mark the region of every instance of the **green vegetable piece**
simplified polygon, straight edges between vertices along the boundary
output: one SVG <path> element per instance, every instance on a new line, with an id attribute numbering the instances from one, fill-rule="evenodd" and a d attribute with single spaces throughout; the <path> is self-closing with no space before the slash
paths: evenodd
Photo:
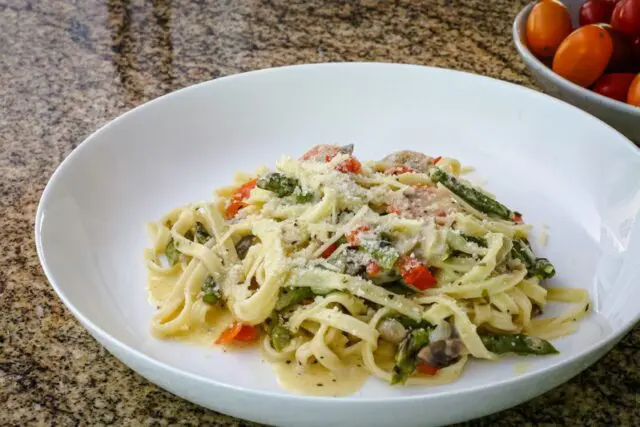
<path id="1" fill-rule="evenodd" d="M 413 329 L 401 343 L 398 348 L 395 359 L 395 364 L 392 370 L 391 384 L 404 384 L 409 376 L 415 371 L 417 363 L 417 355 L 420 350 L 429 344 L 429 331 L 426 329 Z"/>
<path id="2" fill-rule="evenodd" d="M 521 334 L 514 334 L 512 335 L 480 335 L 481 340 L 487 349 L 497 354 L 502 354 L 513 353 L 519 355 L 541 355 L 556 354 L 560 352 L 549 342 L 540 338 Z"/>
<path id="3" fill-rule="evenodd" d="M 400 253 L 386 240 L 362 240 L 360 248 L 370 254 L 373 259 L 375 259 L 383 270 L 392 270 L 395 264 L 400 257 Z"/>
<path id="4" fill-rule="evenodd" d="M 514 212 L 494 199 L 474 188 L 461 183 L 458 179 L 453 176 L 448 174 L 442 170 L 437 168 L 431 173 L 431 178 L 434 183 L 440 183 L 477 210 L 491 216 L 495 216 L 507 220 L 513 220 Z"/>
<path id="5" fill-rule="evenodd" d="M 275 306 L 275 310 L 280 311 L 290 307 L 299 303 L 308 298 L 311 298 L 315 296 L 315 294 L 310 287 L 296 287 L 294 288 L 284 288 L 281 292 Z"/>
<path id="6" fill-rule="evenodd" d="M 195 231 L 195 239 L 198 243 L 203 244 L 205 244 L 211 237 L 211 236 L 205 228 L 200 222 L 196 222 Z"/>
<path id="7" fill-rule="evenodd" d="M 272 346 L 276 351 L 280 352 L 290 344 L 292 337 L 292 333 L 286 328 L 280 324 L 276 324 L 270 328 L 270 341 Z"/>
<path id="8" fill-rule="evenodd" d="M 547 258 L 536 258 L 527 240 L 521 239 L 515 239 L 513 242 L 513 246 L 511 253 L 512 257 L 521 260 L 527 268 L 527 277 L 535 276 L 542 280 L 550 278 L 555 275 L 555 268 Z"/>
<path id="9" fill-rule="evenodd" d="M 483 247 L 487 247 L 487 242 L 485 238 L 472 236 L 465 234 L 461 233 L 461 236 L 466 240 L 470 242 L 476 243 L 478 246 Z"/>
<path id="10" fill-rule="evenodd" d="M 408 296 L 415 294 L 417 290 L 407 285 L 402 279 L 400 279 L 388 284 L 384 284 L 384 288 L 389 291 L 399 295 Z"/>
<path id="11" fill-rule="evenodd" d="M 294 178 L 290 178 L 282 174 L 275 172 L 266 175 L 260 178 L 257 183 L 257 187 L 266 190 L 274 192 L 280 197 L 288 196 L 292 194 L 299 185 L 299 181 Z"/>
<path id="12" fill-rule="evenodd" d="M 550 278 L 555 275 L 555 268 L 551 262 L 545 258 L 537 258 L 535 264 L 535 274 L 542 280 Z"/>
<path id="13" fill-rule="evenodd" d="M 300 186 L 297 186 L 294 190 L 292 195 L 297 203 L 307 203 L 313 201 L 314 198 L 314 194 L 310 192 L 304 192 Z"/>
<path id="14" fill-rule="evenodd" d="M 165 255 L 170 265 L 174 265 L 178 262 L 180 253 L 175 246 L 175 242 L 172 238 L 167 245 L 166 249 L 165 250 Z"/>
<path id="15" fill-rule="evenodd" d="M 202 298 L 205 303 L 212 305 L 217 304 L 221 300 L 222 296 L 221 292 L 217 284 L 212 276 L 207 276 L 204 282 L 202 289 L 204 293 Z"/>
<path id="16" fill-rule="evenodd" d="M 390 318 L 395 320 L 402 324 L 406 328 L 410 330 L 417 329 L 428 329 L 433 326 L 428 322 L 426 320 L 416 321 L 404 315 L 395 313 L 397 314 L 390 314 L 384 318 Z"/>

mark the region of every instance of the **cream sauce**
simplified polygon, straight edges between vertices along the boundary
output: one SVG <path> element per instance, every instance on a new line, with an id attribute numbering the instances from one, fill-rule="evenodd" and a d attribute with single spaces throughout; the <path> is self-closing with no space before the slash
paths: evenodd
<path id="1" fill-rule="evenodd" d="M 318 363 L 309 365 L 303 368 L 299 366 L 294 362 L 289 363 L 283 362 L 271 363 L 279 384 L 285 389 L 299 394 L 321 396 L 344 396 L 352 394 L 359 390 L 366 381 L 370 374 L 363 366 L 362 362 L 358 359 L 348 363 L 344 371 L 339 375 L 335 375 L 330 371 Z"/>

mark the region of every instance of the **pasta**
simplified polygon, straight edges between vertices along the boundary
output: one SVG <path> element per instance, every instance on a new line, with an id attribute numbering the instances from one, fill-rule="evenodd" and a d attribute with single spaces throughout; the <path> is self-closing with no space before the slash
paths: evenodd
<path id="1" fill-rule="evenodd" d="M 336 395 L 354 392 L 370 374 L 393 384 L 443 384 L 459 378 L 469 358 L 496 360 L 503 354 L 544 355 L 558 352 L 547 340 L 574 332 L 578 321 L 590 311 L 589 296 L 585 290 L 568 288 L 548 289 L 543 282 L 555 274 L 555 268 L 547 259 L 536 256 L 527 239 L 532 228 L 523 222 L 522 217 L 461 177 L 466 169 L 455 159 L 430 157 L 413 151 L 398 151 L 377 162 L 360 163 L 353 154 L 353 146 L 318 145 L 298 159 L 283 156 L 273 171 L 263 167 L 254 175 L 238 174 L 234 186 L 218 189 L 216 201 L 195 203 L 173 210 L 147 228 L 152 245 L 145 251 L 151 297 L 158 308 L 152 320 L 152 333 L 159 338 L 197 338 L 199 342 L 222 345 L 230 349 L 254 344 L 261 347 L 263 357 L 273 363 L 282 385 L 303 393 Z M 550 300 L 573 305 L 566 313 L 549 319 L 538 316 Z"/>

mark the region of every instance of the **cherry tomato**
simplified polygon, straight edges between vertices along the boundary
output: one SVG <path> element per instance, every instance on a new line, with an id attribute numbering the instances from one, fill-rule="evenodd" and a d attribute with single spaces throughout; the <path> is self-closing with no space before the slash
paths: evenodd
<path id="1" fill-rule="evenodd" d="M 607 30 L 597 24 L 591 24 L 577 29 L 564 40 L 558 49 L 554 58 L 552 67 L 553 71 L 570 81 L 583 87 L 587 87 L 594 83 L 602 74 L 606 68 L 612 55 L 613 49 L 613 41 Z"/>
<path id="2" fill-rule="evenodd" d="M 611 20 L 611 24 L 614 29 L 624 34 L 629 38 L 633 38 L 640 35 L 640 0 L 622 0 L 615 5 Z"/>
<path id="3" fill-rule="evenodd" d="M 606 29 L 612 39 L 613 45 L 613 50 L 611 58 L 607 67 L 607 71 L 612 72 L 634 72 L 634 61 L 632 51 L 631 41 L 626 37 L 607 24 L 600 24 L 600 26 Z"/>
<path id="4" fill-rule="evenodd" d="M 527 44 L 530 50 L 537 56 L 543 58 L 552 57 L 563 40 L 571 33 L 572 29 L 571 19 L 568 9 L 561 3 L 554 0 L 547 0 L 538 3 L 533 7 L 527 19 L 526 28 L 526 34 Z"/>
<path id="5" fill-rule="evenodd" d="M 640 36 L 634 39 L 631 44 L 631 55 L 633 64 L 633 68 L 632 66 L 634 72 L 640 72 Z"/>
<path id="6" fill-rule="evenodd" d="M 593 87 L 593 91 L 602 95 L 622 102 L 626 102 L 630 86 L 636 75 L 632 73 L 613 73 L 611 74 L 605 74 L 597 80 Z"/>
<path id="7" fill-rule="evenodd" d="M 627 102 L 632 105 L 640 107 L 640 73 L 636 75 L 636 76 L 630 86 L 627 97 Z"/>
<path id="8" fill-rule="evenodd" d="M 587 0 L 581 7 L 579 11 L 579 20 L 580 26 L 599 23 L 609 23 L 616 3 L 608 0 Z"/>

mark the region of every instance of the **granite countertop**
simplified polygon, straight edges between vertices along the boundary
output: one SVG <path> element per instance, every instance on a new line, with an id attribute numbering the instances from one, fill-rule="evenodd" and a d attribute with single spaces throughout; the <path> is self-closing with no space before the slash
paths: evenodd
<path id="1" fill-rule="evenodd" d="M 2 72 L 2 103 L 0 107 L 0 225 L 0 425 L 129 425 L 202 424 L 232 427 L 252 425 L 193 405 L 159 388 L 134 373 L 98 345 L 63 306 L 47 282 L 38 263 L 33 238 L 34 215 L 41 192 L 57 165 L 91 132 L 132 107 L 173 90 L 216 77 L 254 69 L 298 63 L 330 61 L 379 61 L 424 64 L 470 71 L 533 87 L 533 83 L 510 43 L 511 21 L 524 2 L 504 0 L 305 1 L 105 0 L 1 0 L 0 5 L 0 65 Z M 471 425 L 576 424 L 607 425 L 640 425 L 640 327 L 636 329 L 594 366 L 566 384 L 523 405 L 467 424 Z"/>

